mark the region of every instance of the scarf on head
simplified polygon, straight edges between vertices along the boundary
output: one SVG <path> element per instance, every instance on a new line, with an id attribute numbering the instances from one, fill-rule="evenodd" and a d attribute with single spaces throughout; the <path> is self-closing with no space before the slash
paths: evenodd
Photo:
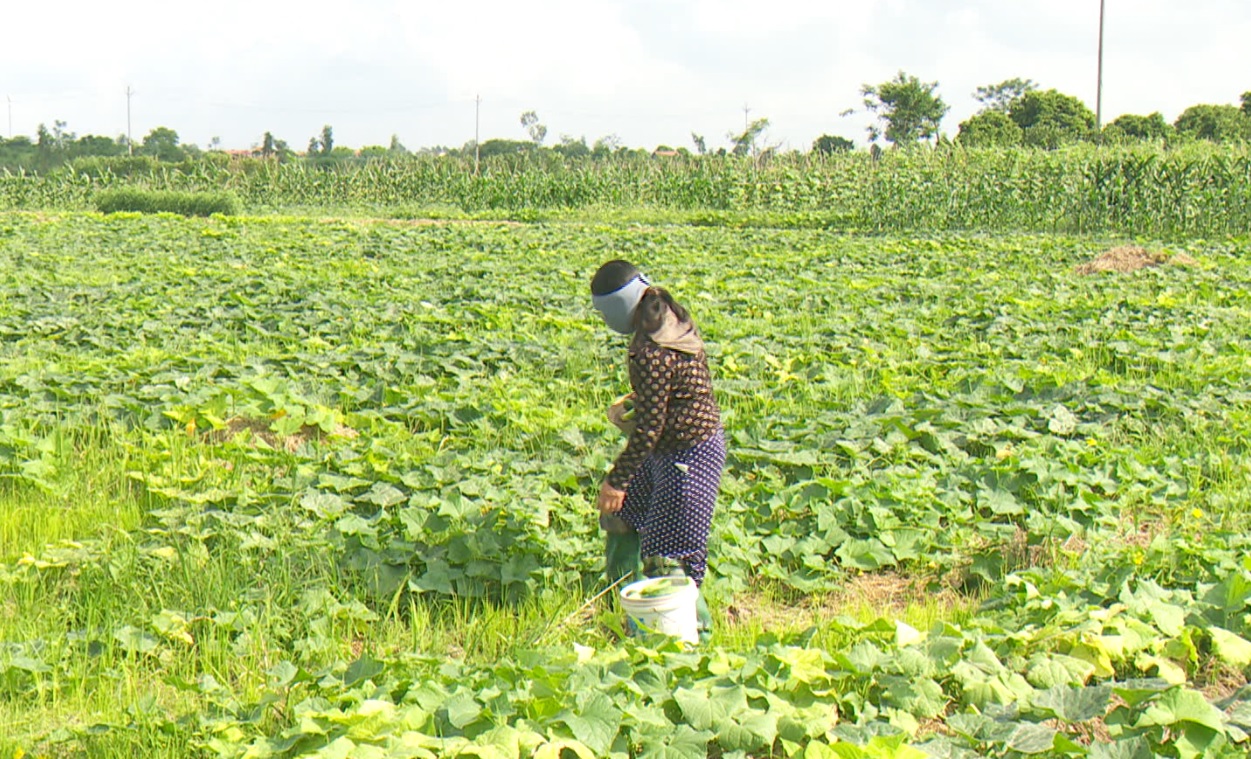
<path id="1" fill-rule="evenodd" d="M 648 337 L 663 347 L 692 355 L 696 355 L 704 350 L 703 342 L 692 320 L 680 321 L 672 309 L 667 308 L 665 316 L 661 326 L 657 331 L 649 333 Z"/>
<path id="2" fill-rule="evenodd" d="M 643 296 L 650 284 L 643 275 L 638 274 L 619 289 L 610 293 L 592 296 L 593 305 L 600 313 L 606 324 L 615 331 L 621 334 L 631 334 L 634 330 L 633 322 L 636 309 Z"/>

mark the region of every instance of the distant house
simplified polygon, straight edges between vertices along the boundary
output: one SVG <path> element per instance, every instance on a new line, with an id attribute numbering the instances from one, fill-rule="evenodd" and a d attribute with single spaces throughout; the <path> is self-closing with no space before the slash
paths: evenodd
<path id="1" fill-rule="evenodd" d="M 653 157 L 672 158 L 680 155 L 679 151 L 671 149 L 658 149 L 652 152 Z"/>

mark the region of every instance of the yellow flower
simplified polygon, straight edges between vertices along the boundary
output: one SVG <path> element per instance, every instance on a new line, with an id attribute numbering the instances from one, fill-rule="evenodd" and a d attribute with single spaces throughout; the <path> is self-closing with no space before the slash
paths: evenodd
<path id="1" fill-rule="evenodd" d="M 1088 446 L 1093 447 L 1097 445 L 1097 441 L 1093 438 L 1087 438 L 1086 442 Z"/>
<path id="2" fill-rule="evenodd" d="M 1144 557 L 1142 553 L 1135 553 L 1132 560 L 1134 565 L 1138 566 L 1142 565 L 1144 561 Z"/>
<path id="3" fill-rule="evenodd" d="M 1191 517 L 1197 520 L 1204 518 L 1204 512 L 1200 509 L 1196 507 L 1190 513 Z"/>

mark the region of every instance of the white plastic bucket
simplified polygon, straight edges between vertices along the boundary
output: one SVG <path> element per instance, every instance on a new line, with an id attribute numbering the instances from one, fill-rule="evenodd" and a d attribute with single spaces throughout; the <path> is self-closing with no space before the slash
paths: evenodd
<path id="1" fill-rule="evenodd" d="M 699 643 L 697 611 L 698 587 L 689 577 L 663 577 L 643 580 L 626 586 L 620 593 L 622 606 L 629 617 L 642 629 L 676 637 L 693 644 Z"/>

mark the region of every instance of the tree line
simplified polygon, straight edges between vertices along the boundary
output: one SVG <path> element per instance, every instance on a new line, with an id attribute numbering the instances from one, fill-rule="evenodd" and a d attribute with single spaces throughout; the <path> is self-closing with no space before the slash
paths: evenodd
<path id="1" fill-rule="evenodd" d="M 863 112 L 875 117 L 867 132 L 869 150 L 880 150 L 879 142 L 902 148 L 925 144 L 958 144 L 969 147 L 1031 147 L 1049 150 L 1080 142 L 1120 144 L 1142 141 L 1170 144 L 1200 140 L 1222 143 L 1251 142 L 1251 91 L 1241 94 L 1240 105 L 1204 104 L 1189 106 L 1171 124 L 1158 112 L 1145 115 L 1125 114 L 1103 126 L 1084 101 L 1053 89 L 1043 90 L 1034 80 L 1015 78 L 980 87 L 972 94 L 982 107 L 959 126 L 953 141 L 940 128 L 950 108 L 938 93 L 938 85 L 901 71 L 889 81 L 861 86 L 863 110 L 851 109 L 841 115 Z M 285 162 L 298 160 L 317 165 L 332 165 L 412 154 L 394 134 L 387 146 L 375 145 L 355 149 L 337 144 L 330 124 L 310 138 L 302 154 L 267 130 L 248 151 L 224 151 L 215 137 L 206 148 L 182 142 L 176 130 L 160 125 L 134 144 L 124 135 L 115 138 L 89 134 L 80 137 L 67 129 L 67 122 L 56 120 L 51 127 L 40 123 L 34 138 L 21 136 L 0 140 L 0 170 L 45 172 L 84 158 L 118 159 L 138 157 L 138 163 L 177 163 L 209 156 L 228 160 L 232 154 Z M 727 147 L 710 150 L 706 136 L 691 132 L 691 147 L 660 145 L 652 151 L 627 148 L 615 134 L 588 143 L 586 138 L 562 135 L 554 145 L 546 145 L 548 129 L 534 110 L 522 112 L 519 122 L 528 139 L 494 138 L 456 148 L 438 146 L 419 149 L 417 153 L 451 155 L 483 160 L 500 155 L 550 154 L 553 158 L 584 159 L 657 155 L 767 156 L 781 150 L 768 139 L 769 120 L 762 117 L 726 134 Z M 827 154 L 855 150 L 854 141 L 842 136 L 826 134 L 816 138 L 808 153 Z"/>
<path id="2" fill-rule="evenodd" d="M 1081 142 L 1120 144 L 1137 141 L 1172 143 L 1200 140 L 1222 143 L 1251 141 L 1251 92 L 1242 93 L 1239 106 L 1224 104 L 1203 104 L 1190 106 L 1170 125 L 1159 111 L 1147 115 L 1123 114 L 1105 126 L 1098 123 L 1096 116 L 1081 99 L 1052 89 L 1044 90 L 1031 79 L 1016 78 L 978 88 L 972 95 L 983 107 L 959 126 L 955 141 L 968 147 L 1004 147 L 1027 146 L 1050 149 Z M 864 110 L 877 118 L 869 128 L 870 140 L 882 139 L 894 145 L 905 146 L 935 139 L 942 142 L 938 127 L 950 108 L 937 93 L 938 82 L 927 82 L 901 71 L 892 79 L 878 85 L 863 85 Z"/>

